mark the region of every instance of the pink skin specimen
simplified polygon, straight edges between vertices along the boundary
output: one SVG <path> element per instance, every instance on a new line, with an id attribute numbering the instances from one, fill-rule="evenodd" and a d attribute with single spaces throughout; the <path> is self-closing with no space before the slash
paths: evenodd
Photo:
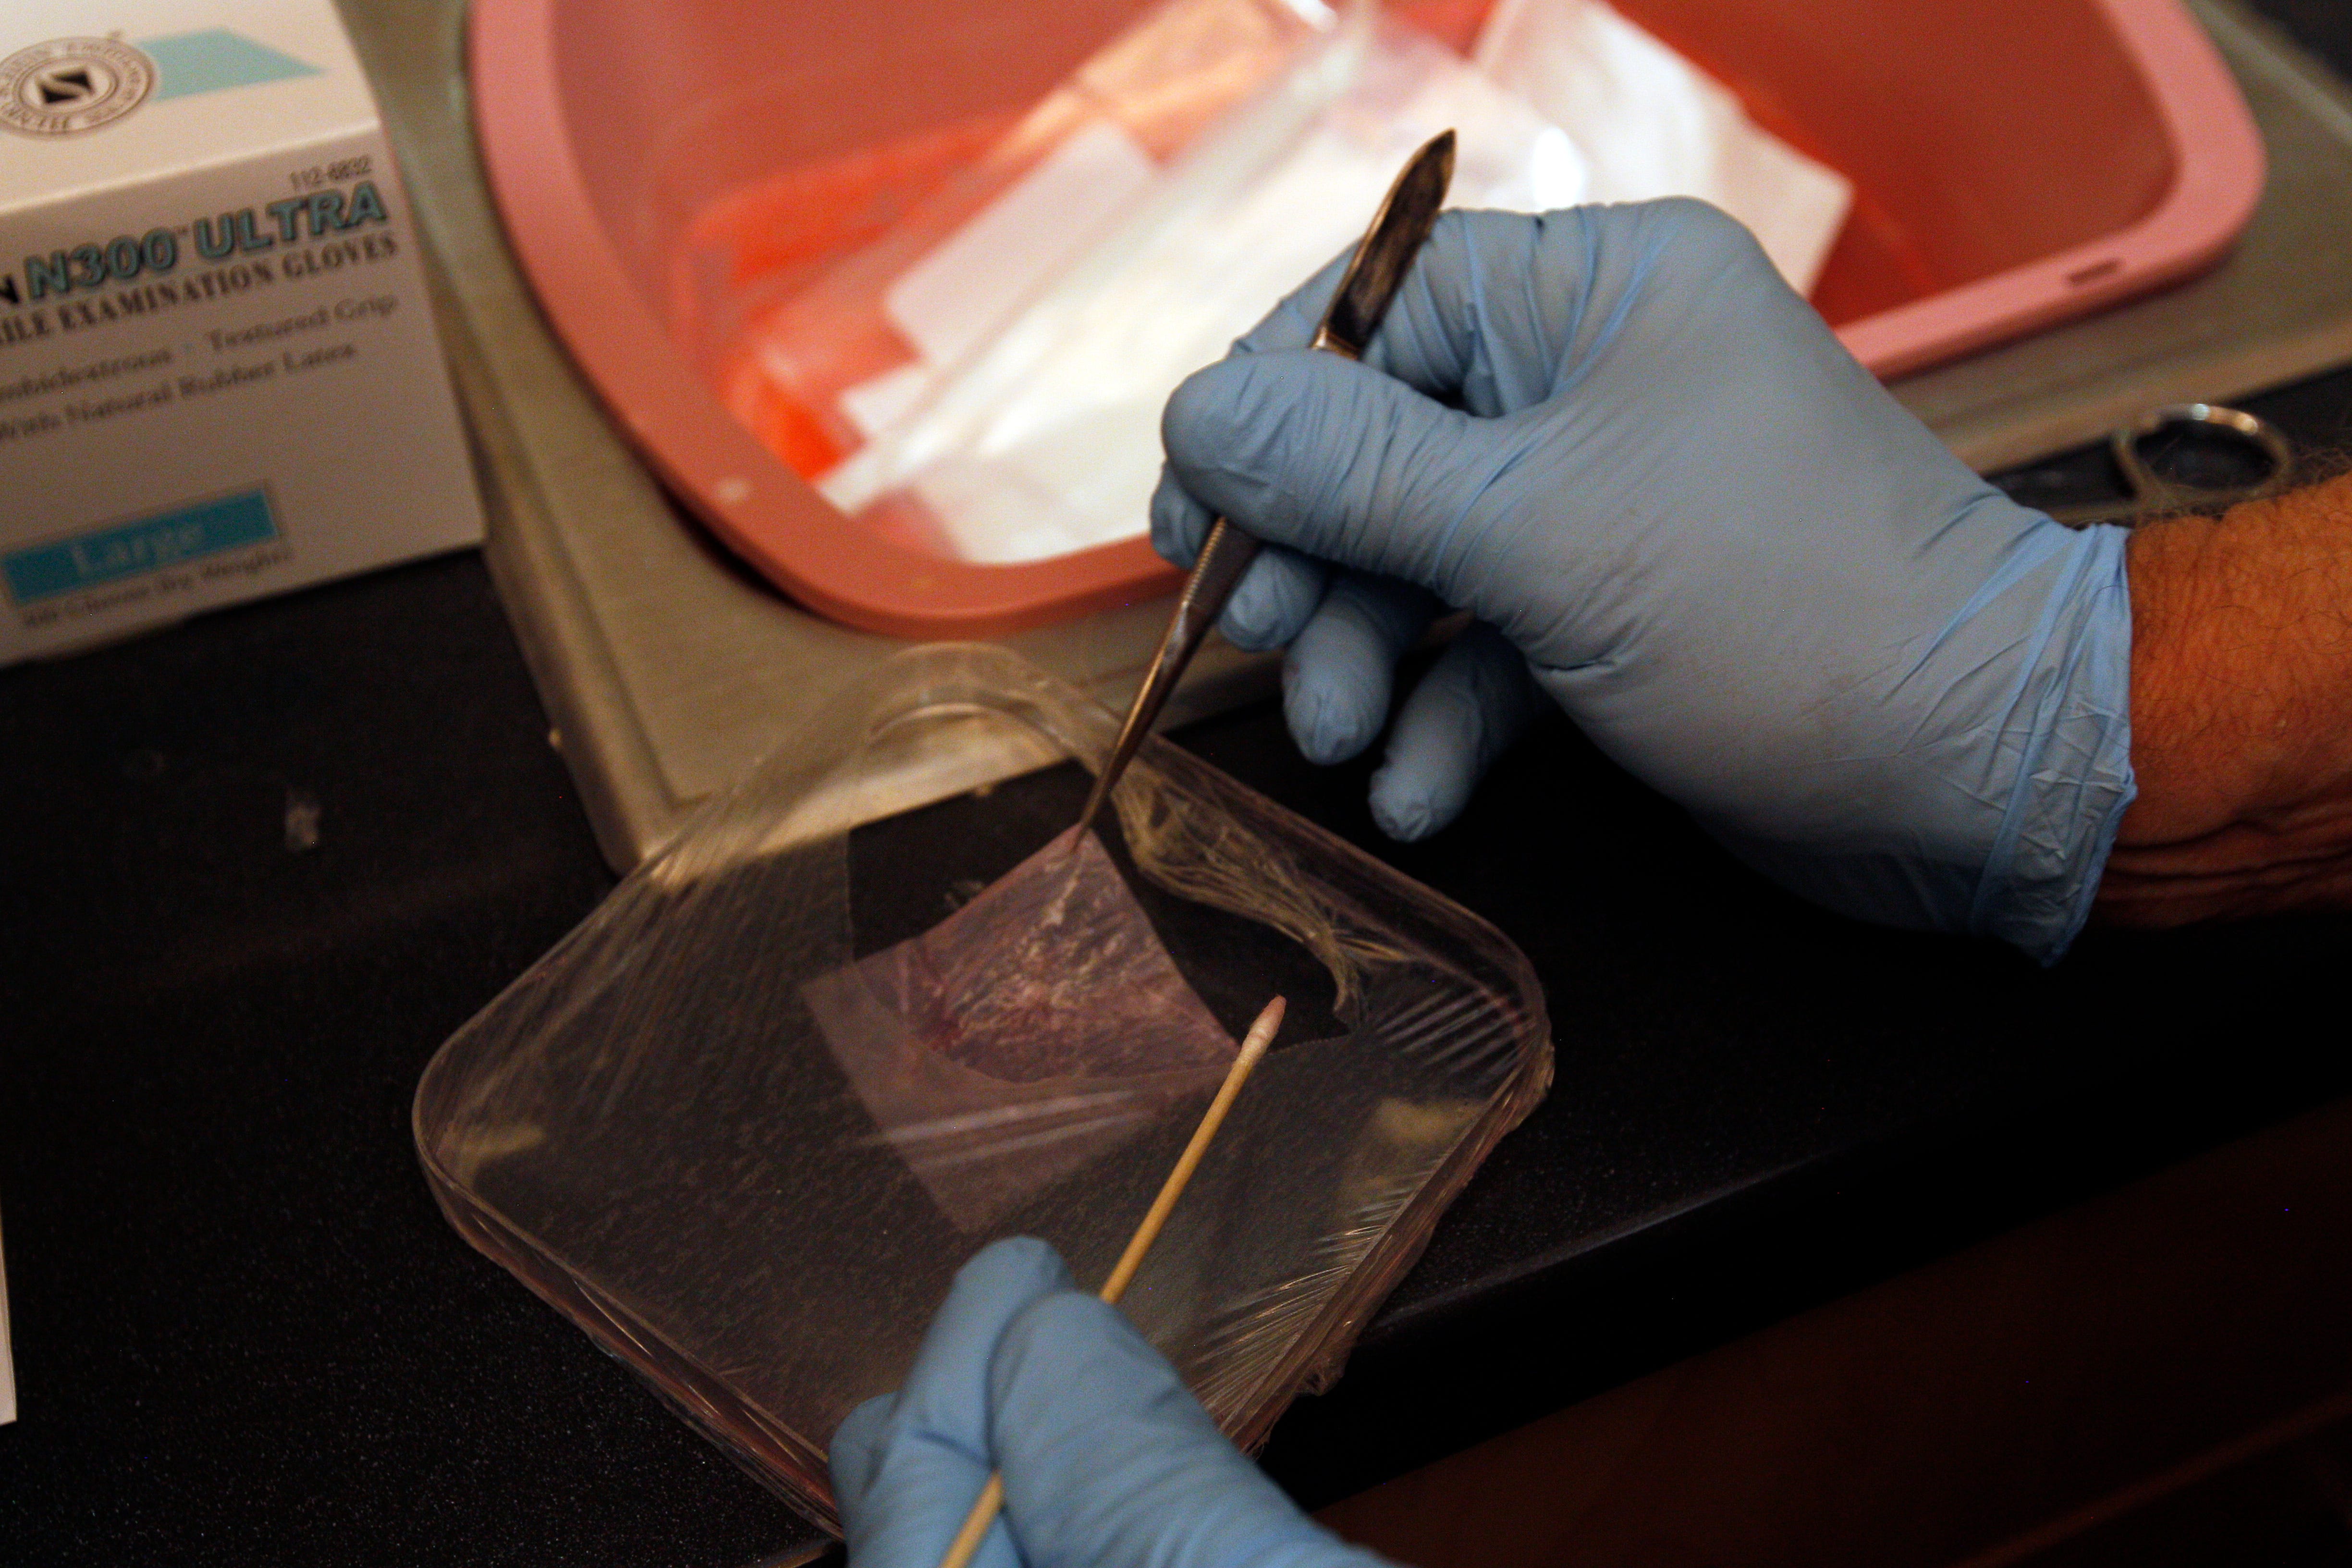
<path id="1" fill-rule="evenodd" d="M 1111 1150 L 1175 1105 L 1219 1081 L 1236 1047 L 1185 982 L 1098 840 L 1063 835 L 929 931 L 811 983 L 803 992 L 832 1051 L 861 1101 L 951 1219 L 966 1229 L 981 1227 L 1027 1194 Z"/>

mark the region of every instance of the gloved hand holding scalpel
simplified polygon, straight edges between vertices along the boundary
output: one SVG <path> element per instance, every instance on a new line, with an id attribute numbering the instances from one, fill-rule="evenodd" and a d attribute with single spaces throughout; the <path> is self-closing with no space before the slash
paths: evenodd
<path id="1" fill-rule="evenodd" d="M 2068 530 L 2015 503 L 1965 468 L 1854 362 L 1739 226 L 1699 202 L 1671 201 L 1547 214 L 1446 213 L 1358 366 L 1297 352 L 1337 273 L 1328 268 L 1171 398 L 1163 423 L 1169 466 L 1152 508 L 1154 543 L 1180 563 L 1195 548 L 1212 508 L 1272 545 L 1233 595 L 1221 625 L 1243 647 L 1289 646 L 1285 702 L 1297 742 L 1318 762 L 1354 755 L 1384 724 L 1393 663 L 1449 605 L 1479 617 L 1400 709 L 1371 804 L 1383 828 L 1406 839 L 1436 830 L 1461 810 L 1479 773 L 1549 695 L 1617 761 L 1685 807 L 1740 858 L 1827 906 L 1888 924 L 1991 933 L 2053 959 L 2081 926 L 2132 784 L 2123 529 Z"/>
<path id="2" fill-rule="evenodd" d="M 1479 617 L 1397 710 L 1371 805 L 1384 829 L 1407 839 L 1441 828 L 1547 695 L 1618 762 L 1684 806 L 1731 851 L 1798 892 L 1866 921 L 2001 937 L 2046 963 L 2063 952 L 2092 910 L 2133 925 L 2342 906 L 2352 900 L 2352 482 L 2342 478 L 2209 516 L 2074 531 L 2014 502 L 1969 470 L 1856 363 L 1738 225 L 1702 203 L 1677 200 L 1545 214 L 1446 213 L 1357 365 L 1297 352 L 1339 268 L 1329 266 L 1172 397 L 1162 422 L 1169 465 L 1152 505 L 1153 541 L 1173 561 L 1188 560 L 1213 508 L 1271 544 L 1228 603 L 1223 626 L 1243 647 L 1288 646 L 1285 706 L 1302 749 L 1327 763 L 1361 751 L 1387 719 L 1394 661 L 1447 605 Z"/>

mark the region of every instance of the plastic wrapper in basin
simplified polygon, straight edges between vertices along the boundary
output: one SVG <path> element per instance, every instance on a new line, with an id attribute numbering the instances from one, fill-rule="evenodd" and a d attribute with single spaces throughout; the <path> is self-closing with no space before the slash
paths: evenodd
<path id="1" fill-rule="evenodd" d="M 1551 1054 L 1544 1004 L 1524 957 L 1479 920 L 1163 742 L 1150 743 L 1114 792 L 1115 818 L 1081 845 L 1068 833 L 1116 720 L 1002 649 L 934 646 L 893 659 L 625 880 L 589 920 L 442 1047 L 418 1089 L 415 1130 L 431 1188 L 457 1229 L 635 1370 L 695 1424 L 822 1523 L 835 1524 L 824 1449 L 843 1415 L 898 1381 L 955 1268 L 994 1235 L 1026 1232 L 1055 1243 L 1082 1280 L 1107 1273 L 1214 1089 L 1249 1019 L 1276 993 L 1290 1014 L 1124 1302 L 1237 1441 L 1259 1441 L 1296 1392 L 1336 1372 L 1359 1328 L 1422 1248 L 1443 1206 L 1549 1085 Z"/>

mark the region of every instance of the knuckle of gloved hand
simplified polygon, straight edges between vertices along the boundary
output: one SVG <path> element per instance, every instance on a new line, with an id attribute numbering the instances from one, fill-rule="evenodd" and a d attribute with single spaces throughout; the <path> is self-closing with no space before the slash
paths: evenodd
<path id="1" fill-rule="evenodd" d="M 1696 196 L 1671 195 L 1639 204 L 1628 209 L 1647 226 L 1662 228 L 1674 242 L 1689 247 L 1731 247 L 1753 244 L 1752 235 L 1743 225 L 1713 204 Z"/>
<path id="2" fill-rule="evenodd" d="M 1305 409 L 1298 374 L 1286 354 L 1265 354 L 1222 362 L 1192 374 L 1171 395 L 1163 416 L 1163 441 L 1170 463 L 1184 488 L 1206 505 L 1255 529 L 1286 525 L 1296 512 L 1286 484 L 1296 462 Z"/>
<path id="3" fill-rule="evenodd" d="M 1476 258 L 1522 253 L 1542 226 L 1539 215 L 1488 209 L 1449 209 L 1442 213 L 1433 226 L 1424 264 L 1434 277 L 1456 278 L 1467 274 Z"/>
<path id="4" fill-rule="evenodd" d="M 1015 1383 L 1042 1370 L 1059 1376 L 1059 1370 L 1091 1357 L 1097 1346 L 1121 1346 L 1136 1336 L 1118 1310 L 1074 1289 L 1057 1291 L 1034 1301 L 1005 1326 L 992 1369 L 992 1376 Z"/>
<path id="5" fill-rule="evenodd" d="M 1325 568 L 1318 560 L 1285 550 L 1269 550 L 1258 559 L 1229 606 L 1237 625 L 1252 640 L 1243 646 L 1262 650 L 1286 644 L 1295 638 L 1322 597 L 1328 578 Z"/>
<path id="6" fill-rule="evenodd" d="M 973 1284 L 1019 1299 L 1036 1292 L 1068 1288 L 1069 1275 L 1058 1253 L 1050 1244 L 1035 1237 L 1017 1236 L 998 1239 L 973 1255 L 959 1268 L 959 1282 Z"/>
<path id="7" fill-rule="evenodd" d="M 1180 564 L 1189 564 L 1192 555 L 1197 552 L 1206 524 L 1204 510 L 1183 489 L 1175 474 L 1164 465 L 1149 504 L 1148 512 L 1151 542 L 1158 552 Z"/>
<path id="8" fill-rule="evenodd" d="M 1752 232 L 1739 221 L 1711 204 L 1695 197 L 1673 196 L 1623 209 L 1637 215 L 1654 247 L 1660 280 L 1699 290 L 1727 281 L 1746 287 L 1779 283 L 1779 274 Z"/>
<path id="9" fill-rule="evenodd" d="M 1199 479 L 1211 466 L 1226 459 L 1249 426 L 1245 401 L 1252 380 L 1255 356 L 1211 363 L 1187 376 L 1171 393 L 1162 413 L 1162 438 L 1171 468 L 1188 491 L 1200 495 Z"/>
<path id="10" fill-rule="evenodd" d="M 1065 1290 L 1034 1302 L 1007 1325 L 990 1364 L 990 1385 L 1001 1442 L 1054 1442 L 1054 1435 L 1084 1419 L 1081 1406 L 1099 1412 L 1106 1400 L 1139 1405 L 1150 1403 L 1175 1378 L 1171 1369 L 1140 1337 L 1116 1309 L 1076 1290 Z"/>
<path id="11" fill-rule="evenodd" d="M 837 1426 L 828 1449 L 836 1479 L 855 1489 L 863 1485 L 872 1459 L 887 1437 L 897 1408 L 897 1394 L 887 1394 L 870 1398 L 853 1409 Z"/>

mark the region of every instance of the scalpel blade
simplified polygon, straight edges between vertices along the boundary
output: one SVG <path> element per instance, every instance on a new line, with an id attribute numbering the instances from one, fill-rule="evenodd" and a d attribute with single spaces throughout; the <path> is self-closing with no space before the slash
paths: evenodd
<path id="1" fill-rule="evenodd" d="M 1428 235 L 1447 193 L 1454 162 L 1455 134 L 1448 129 L 1415 153 L 1392 185 L 1349 262 L 1310 346 L 1359 360 Z M 1095 782 L 1076 827 L 1082 835 L 1093 822 L 1258 548 L 1257 542 L 1220 517 L 1213 523 L 1178 598 L 1171 618 L 1114 744 Z"/>

